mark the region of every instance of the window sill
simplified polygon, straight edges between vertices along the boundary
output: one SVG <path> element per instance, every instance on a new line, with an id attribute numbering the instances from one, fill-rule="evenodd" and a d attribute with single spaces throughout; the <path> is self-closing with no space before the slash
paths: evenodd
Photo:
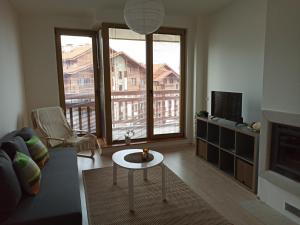
<path id="1" fill-rule="evenodd" d="M 132 143 L 128 145 L 124 143 L 118 144 L 107 145 L 103 140 L 100 140 L 102 150 L 105 153 L 113 151 L 113 152 L 124 149 L 137 148 L 142 148 L 147 147 L 151 148 L 167 146 L 172 146 L 180 144 L 192 144 L 192 141 L 187 138 L 179 138 L 175 137 L 177 138 L 169 138 L 152 140 L 148 141 L 132 142 Z"/>

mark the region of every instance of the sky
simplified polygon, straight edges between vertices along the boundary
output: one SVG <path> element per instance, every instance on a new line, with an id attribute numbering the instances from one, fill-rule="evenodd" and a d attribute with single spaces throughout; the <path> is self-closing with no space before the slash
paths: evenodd
<path id="1" fill-rule="evenodd" d="M 69 46 L 69 45 L 78 46 L 88 44 L 92 45 L 92 38 L 90 37 L 75 36 L 61 35 L 61 45 L 64 52 L 71 51 L 74 47 Z"/>
<path id="2" fill-rule="evenodd" d="M 154 42 L 153 47 L 153 64 L 160 64 L 165 63 L 169 65 L 173 70 L 179 73 L 180 67 L 180 44 L 172 42 Z M 145 42 L 143 41 L 120 40 L 111 39 L 110 42 L 110 47 L 115 50 L 124 52 L 136 61 L 145 64 L 146 60 L 146 53 Z"/>
<path id="3" fill-rule="evenodd" d="M 61 38 L 61 45 L 64 46 L 68 45 L 69 44 L 78 45 L 91 44 L 92 42 L 92 38 L 90 37 L 74 36 L 62 35 Z"/>
<path id="4" fill-rule="evenodd" d="M 154 42 L 153 47 L 153 64 L 160 64 L 165 63 L 169 65 L 173 70 L 179 73 L 180 69 L 180 43 L 170 42 Z M 146 62 L 146 54 L 145 41 L 122 40 L 110 39 L 110 47 L 117 51 L 123 51 L 137 62 L 145 64 Z M 73 36 L 61 35 L 61 44 L 65 51 L 69 49 L 65 47 L 69 44 L 77 45 L 92 44 L 92 38 L 88 37 Z"/>

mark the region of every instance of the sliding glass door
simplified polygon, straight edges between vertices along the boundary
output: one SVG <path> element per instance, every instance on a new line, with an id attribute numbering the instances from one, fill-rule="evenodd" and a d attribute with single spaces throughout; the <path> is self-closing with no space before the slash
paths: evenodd
<path id="1" fill-rule="evenodd" d="M 181 75 L 181 35 L 157 34 L 153 34 L 153 74 L 152 72 L 153 80 L 153 117 L 154 121 L 153 132 L 154 135 L 171 134 L 178 134 L 181 130 L 180 118 L 181 112 L 180 104 L 181 100 L 181 84 L 182 80 Z"/>
<path id="2" fill-rule="evenodd" d="M 109 53 L 110 75 L 110 88 L 111 108 L 112 130 L 112 141 L 120 141 L 124 140 L 124 136 L 128 131 L 132 139 L 143 139 L 147 137 L 147 119 L 146 88 L 146 41 L 144 35 L 140 35 L 132 31 L 127 29 L 109 28 Z"/>
<path id="3" fill-rule="evenodd" d="M 106 139 L 108 143 L 118 143 L 124 141 L 126 132 L 131 132 L 131 139 L 136 141 L 160 138 L 179 137 L 184 137 L 184 84 L 185 62 L 185 30 L 172 28 L 162 29 L 155 33 L 147 36 L 138 34 L 128 29 L 126 26 L 117 24 L 103 24 L 102 29 L 104 72 L 106 111 Z"/>
<path id="4" fill-rule="evenodd" d="M 60 93 L 61 106 L 64 108 L 67 119 L 72 128 L 76 130 L 82 130 L 94 133 L 97 133 L 97 109 L 98 97 L 96 93 L 98 89 L 97 64 L 96 43 L 97 32 L 82 30 L 55 29 L 56 37 L 57 57 Z"/>

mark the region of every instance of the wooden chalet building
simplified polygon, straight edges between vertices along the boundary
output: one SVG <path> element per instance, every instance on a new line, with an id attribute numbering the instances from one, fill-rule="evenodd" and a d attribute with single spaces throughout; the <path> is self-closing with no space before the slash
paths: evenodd
<path id="1" fill-rule="evenodd" d="M 137 62 L 125 53 L 121 51 L 120 52 L 110 49 L 111 83 L 112 124 L 114 129 L 125 129 L 124 134 L 128 128 L 134 129 L 146 122 L 146 70 L 145 65 Z M 72 49 L 69 45 L 69 51 L 64 51 L 62 56 L 63 60 L 64 76 L 64 86 L 66 101 L 67 115 L 69 120 L 73 117 L 71 123 L 74 127 L 83 128 L 94 131 L 96 127 L 86 120 L 95 121 L 94 81 L 92 59 L 92 48 L 88 45 L 84 45 Z M 180 76 L 171 68 L 165 64 L 155 64 L 153 70 L 154 109 L 154 120 L 155 124 L 167 125 L 173 123 L 179 124 L 179 98 Z M 79 119 L 75 118 L 78 113 Z"/>

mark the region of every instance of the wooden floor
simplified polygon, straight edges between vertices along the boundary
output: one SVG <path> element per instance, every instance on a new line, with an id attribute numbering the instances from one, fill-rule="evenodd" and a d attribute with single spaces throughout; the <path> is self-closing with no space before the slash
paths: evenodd
<path id="1" fill-rule="evenodd" d="M 255 195 L 242 187 L 230 177 L 212 166 L 195 155 L 195 146 L 188 144 L 183 145 L 177 145 L 172 148 L 168 147 L 163 149 L 156 149 L 164 154 L 165 158 L 165 164 L 172 170 L 187 184 L 197 193 L 221 214 L 235 225 L 267 225 L 284 224 L 276 222 L 278 217 L 283 217 L 278 214 L 271 223 L 257 217 L 252 214 L 241 205 L 246 202 L 260 202 Z M 101 157 L 98 154 L 95 158 L 94 163 L 91 159 L 79 157 L 78 159 L 78 163 L 80 178 L 82 175 L 82 170 L 111 166 L 112 164 L 111 157 L 111 153 L 105 153 Z M 82 179 L 80 179 L 81 185 L 81 195 L 83 215 L 83 224 L 88 225 L 85 202 L 84 190 L 83 188 Z"/>

